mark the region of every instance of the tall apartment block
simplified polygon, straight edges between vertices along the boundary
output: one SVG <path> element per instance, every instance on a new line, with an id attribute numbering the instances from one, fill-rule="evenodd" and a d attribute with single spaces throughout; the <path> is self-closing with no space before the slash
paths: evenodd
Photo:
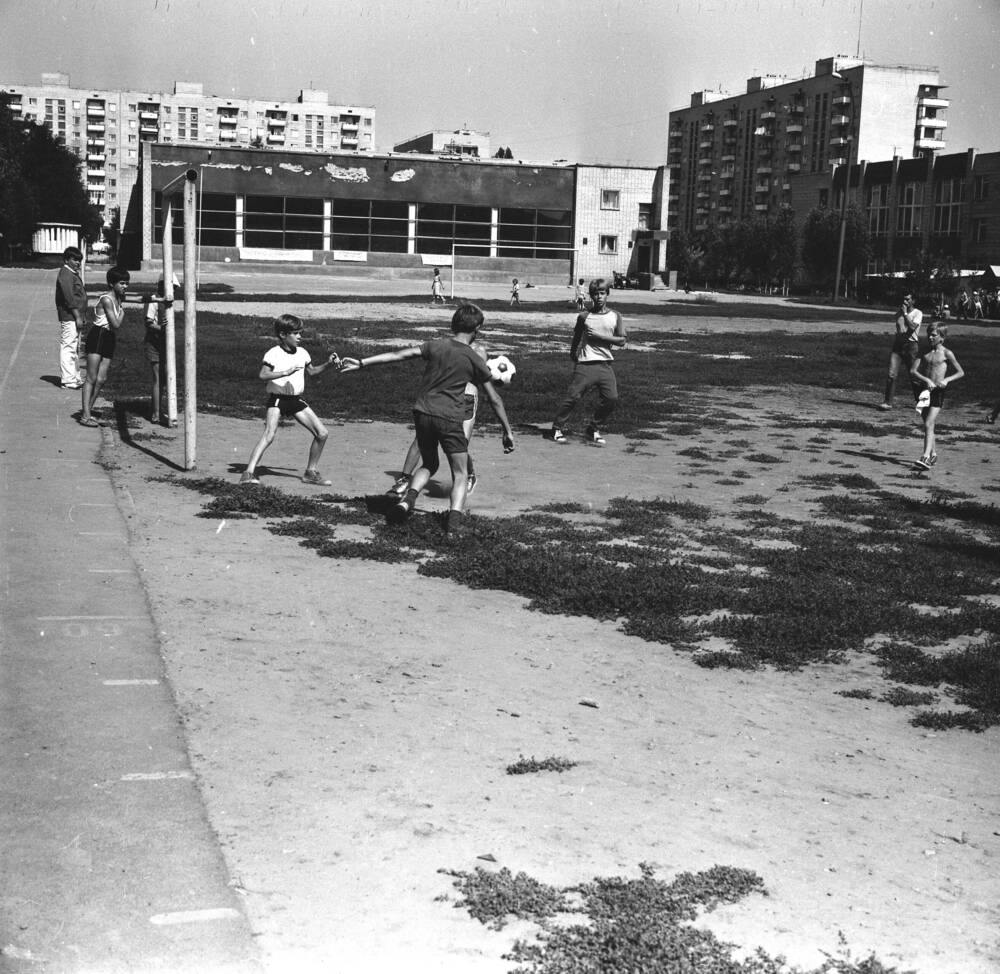
<path id="1" fill-rule="evenodd" d="M 84 162 L 83 173 L 91 202 L 99 206 L 107 224 L 126 207 L 138 175 L 139 142 L 159 142 L 205 146 L 253 146 L 300 151 L 333 152 L 374 151 L 374 108 L 331 104 L 326 91 L 302 89 L 296 102 L 279 102 L 205 95 L 201 83 L 175 81 L 173 92 L 71 88 L 69 75 L 43 73 L 38 86 L 0 83 L 0 94 L 5 94 L 16 115 L 46 127 Z"/>
<path id="2" fill-rule="evenodd" d="M 941 85 L 936 67 L 875 65 L 859 58 L 836 56 L 816 61 L 814 76 L 792 81 L 780 76 L 750 77 L 744 94 L 702 91 L 692 94 L 690 107 L 669 112 L 668 149 L 668 229 L 689 232 L 702 231 L 747 217 L 774 215 L 791 197 L 791 180 L 800 173 L 821 173 L 837 165 L 931 155 L 943 149 L 948 100 L 940 97 Z"/>

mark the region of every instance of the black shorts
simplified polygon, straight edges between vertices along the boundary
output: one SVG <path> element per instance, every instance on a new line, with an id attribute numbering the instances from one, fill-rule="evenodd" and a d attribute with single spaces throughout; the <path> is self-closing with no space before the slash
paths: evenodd
<path id="1" fill-rule="evenodd" d="M 147 329 L 144 339 L 144 352 L 147 361 L 151 363 L 158 363 L 165 358 L 166 346 L 165 335 L 159 331 Z"/>
<path id="2" fill-rule="evenodd" d="M 299 396 L 291 395 L 269 394 L 267 404 L 268 409 L 278 407 L 281 416 L 293 416 L 302 411 L 309 408 L 309 404 Z"/>
<path id="3" fill-rule="evenodd" d="M 103 358 L 110 360 L 113 358 L 116 348 L 116 334 L 111 328 L 92 326 L 86 336 L 84 347 L 87 355 L 99 355 Z"/>
<path id="4" fill-rule="evenodd" d="M 455 454 L 468 452 L 468 441 L 464 433 L 461 421 L 449 420 L 414 411 L 414 422 L 417 441 L 421 454 L 423 465 L 432 471 L 437 469 L 437 452 L 439 447 L 448 456 Z"/>
<path id="5" fill-rule="evenodd" d="M 945 389 L 938 387 L 930 390 L 929 407 L 935 407 L 939 408 L 943 407 L 945 395 Z"/>

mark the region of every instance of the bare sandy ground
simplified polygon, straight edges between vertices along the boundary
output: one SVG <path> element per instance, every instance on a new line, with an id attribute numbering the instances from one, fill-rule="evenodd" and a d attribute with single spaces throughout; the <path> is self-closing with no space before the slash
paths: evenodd
<path id="1" fill-rule="evenodd" d="M 998 733 L 926 732 L 909 726 L 905 709 L 835 695 L 838 689 L 882 686 L 868 657 L 794 674 L 727 672 L 697 668 L 686 654 L 625 636 L 612 624 L 532 613 L 519 598 L 418 576 L 416 566 L 325 560 L 253 520 L 221 521 L 199 518 L 203 497 L 161 479 L 184 459 L 182 434 L 150 428 L 151 436 L 130 447 L 115 439 L 107 451 L 163 643 L 163 651 L 210 816 L 271 972 L 502 972 L 511 967 L 500 955 L 530 928 L 520 922 L 494 933 L 438 897 L 454 893 L 442 869 L 509 868 L 559 886 L 608 875 L 637 876 L 639 861 L 654 862 L 663 878 L 720 864 L 755 869 L 771 893 L 719 910 L 703 921 L 725 939 L 812 966 L 838 951 L 841 933 L 856 957 L 875 951 L 884 962 L 930 974 L 988 974 L 1000 971 Z M 709 473 L 676 454 L 693 440 L 644 442 L 636 453 L 618 436 L 603 450 L 557 446 L 526 432 L 509 458 L 494 436 L 473 441 L 482 480 L 471 505 L 478 516 L 506 516 L 559 498 L 603 506 L 614 496 L 686 498 L 724 510 L 738 494 L 764 494 L 783 516 L 810 517 L 810 490 L 774 491 L 804 474 L 856 471 L 888 485 L 919 492 L 943 486 L 992 502 L 996 468 L 992 447 L 962 440 L 962 430 L 982 432 L 980 411 L 952 409 L 940 467 L 919 479 L 907 465 L 919 444 L 915 413 L 900 421 L 900 435 L 872 441 L 824 431 L 834 442 L 823 454 L 805 449 L 811 432 L 780 429 L 781 414 L 857 417 L 861 408 L 833 390 L 790 390 L 759 395 L 744 412 L 757 430 L 703 435 L 696 444 L 715 454 L 737 435 L 785 458 L 736 487 L 716 483 L 742 459 L 713 462 Z M 408 443 L 408 430 L 376 423 L 333 425 L 323 467 L 337 493 L 356 495 L 384 490 Z M 175 476 L 236 478 L 259 432 L 258 423 L 199 415 L 197 470 Z M 267 458 L 268 484 L 296 493 L 323 493 L 298 481 L 308 444 L 305 432 L 283 427 Z M 520 756 L 562 756 L 580 763 L 566 774 L 508 775 L 504 768 Z M 357 309 L 385 319 L 393 307 L 366 304 Z M 444 501 L 429 497 L 422 507 L 441 510 Z"/>

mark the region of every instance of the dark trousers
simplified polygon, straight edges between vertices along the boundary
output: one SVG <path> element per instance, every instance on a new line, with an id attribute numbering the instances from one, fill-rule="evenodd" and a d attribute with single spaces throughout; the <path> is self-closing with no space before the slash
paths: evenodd
<path id="1" fill-rule="evenodd" d="M 598 389 L 599 401 L 593 415 L 592 425 L 596 426 L 604 422 L 617 406 L 618 398 L 616 379 L 611 362 L 583 362 L 575 365 L 566 397 L 559 410 L 554 422 L 555 428 L 563 428 L 582 397 L 592 388 Z"/>

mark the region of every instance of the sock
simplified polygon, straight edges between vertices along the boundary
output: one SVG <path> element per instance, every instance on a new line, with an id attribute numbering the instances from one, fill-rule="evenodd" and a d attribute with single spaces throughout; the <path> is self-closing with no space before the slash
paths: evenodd
<path id="1" fill-rule="evenodd" d="M 405 496 L 405 500 L 407 504 L 411 507 L 415 506 L 416 501 L 418 497 L 418 492 L 411 488 L 407 490 Z"/>

